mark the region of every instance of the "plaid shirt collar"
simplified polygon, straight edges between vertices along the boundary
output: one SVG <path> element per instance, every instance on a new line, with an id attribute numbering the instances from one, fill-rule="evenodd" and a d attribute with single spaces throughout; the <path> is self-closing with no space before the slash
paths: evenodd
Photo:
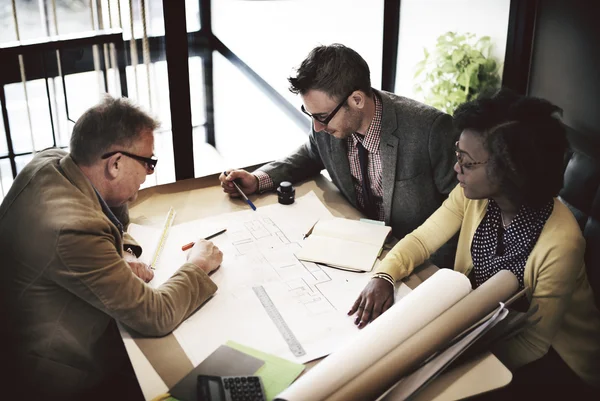
<path id="1" fill-rule="evenodd" d="M 375 114 L 367 131 L 363 138 L 359 139 L 359 136 L 363 137 L 361 134 L 355 133 L 351 136 L 354 147 L 359 140 L 362 144 L 369 153 L 378 153 L 380 148 L 381 132 L 382 110 L 382 105 L 378 95 L 374 92 L 375 110 Z"/>

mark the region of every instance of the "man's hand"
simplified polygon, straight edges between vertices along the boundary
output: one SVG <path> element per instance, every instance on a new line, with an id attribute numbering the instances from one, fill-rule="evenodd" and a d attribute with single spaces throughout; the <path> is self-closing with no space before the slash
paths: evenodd
<path id="1" fill-rule="evenodd" d="M 149 266 L 144 263 L 139 261 L 136 256 L 126 252 L 124 254 L 124 259 L 128 264 L 135 275 L 147 283 L 151 281 L 154 276 L 154 272 Z"/>
<path id="2" fill-rule="evenodd" d="M 364 328 L 367 324 L 375 319 L 392 306 L 394 302 L 394 287 L 385 280 L 376 278 L 370 280 L 357 299 L 348 314 L 349 316 L 358 313 L 354 323 L 360 328 Z"/>
<path id="3" fill-rule="evenodd" d="M 242 169 L 236 169 L 227 171 L 227 176 L 223 173 L 220 174 L 219 179 L 224 192 L 228 194 L 232 197 L 238 197 L 240 196 L 232 182 L 233 180 L 237 180 L 236 182 L 242 191 L 247 195 L 254 193 L 258 191 L 258 178 L 254 175 Z"/>
<path id="4" fill-rule="evenodd" d="M 200 239 L 193 246 L 187 256 L 187 261 L 194 264 L 208 274 L 218 268 L 222 262 L 223 256 L 222 252 L 210 241 Z"/>

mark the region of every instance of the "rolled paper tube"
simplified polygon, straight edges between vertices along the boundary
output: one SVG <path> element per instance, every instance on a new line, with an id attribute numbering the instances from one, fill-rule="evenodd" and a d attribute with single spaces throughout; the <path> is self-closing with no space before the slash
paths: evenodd
<path id="1" fill-rule="evenodd" d="M 375 363 L 366 368 L 358 377 L 348 382 L 329 397 L 326 401 L 349 400 L 367 400 L 376 399 L 384 393 L 405 375 L 413 370 L 437 351 L 444 348 L 458 335 L 497 308 L 500 302 L 507 301 L 518 289 L 518 281 L 514 274 L 506 270 L 501 270 L 486 282 L 454 305 L 426 326 Z M 367 349 L 373 345 L 364 344 Z"/>
<path id="2" fill-rule="evenodd" d="M 461 299 L 471 291 L 471 285 L 467 277 L 460 273 L 447 269 L 441 269 L 403 298 L 377 319 L 361 331 L 352 339 L 322 361 L 275 398 L 279 400 L 296 401 L 323 400 L 361 374 L 365 369 L 374 364 Z"/>

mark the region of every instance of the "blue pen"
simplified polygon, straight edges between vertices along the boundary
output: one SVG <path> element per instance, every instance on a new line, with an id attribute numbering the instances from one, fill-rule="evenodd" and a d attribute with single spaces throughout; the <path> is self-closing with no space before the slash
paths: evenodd
<path id="1" fill-rule="evenodd" d="M 247 197 L 235 181 L 231 181 L 240 195 L 243 197 L 246 202 L 252 209 L 252 210 L 256 211 L 256 207 Z M 224 170 L 224 175 L 226 176 L 229 174 L 225 171 Z"/>

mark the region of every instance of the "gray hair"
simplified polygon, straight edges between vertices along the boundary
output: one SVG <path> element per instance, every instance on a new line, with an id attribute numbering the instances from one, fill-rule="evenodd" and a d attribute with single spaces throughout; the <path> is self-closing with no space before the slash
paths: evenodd
<path id="1" fill-rule="evenodd" d="M 70 144 L 71 155 L 76 162 L 87 167 L 96 162 L 114 145 L 129 147 L 142 131 L 149 130 L 153 131 L 159 127 L 160 123 L 127 98 L 115 98 L 107 94 L 100 103 L 87 110 L 77 121 L 73 129 Z"/>

